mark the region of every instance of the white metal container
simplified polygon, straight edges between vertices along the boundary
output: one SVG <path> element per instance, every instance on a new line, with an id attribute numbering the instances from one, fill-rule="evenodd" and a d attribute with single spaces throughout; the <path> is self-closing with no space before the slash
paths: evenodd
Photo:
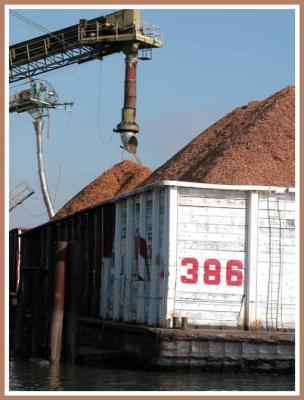
<path id="1" fill-rule="evenodd" d="M 294 329 L 296 316 L 296 298 L 298 275 L 296 262 L 295 205 L 295 189 L 271 187 L 216 185 L 165 181 L 116 199 L 116 213 L 114 254 L 112 259 L 104 259 L 102 273 L 101 317 L 106 318 L 147 324 L 151 326 L 163 326 L 174 317 L 187 317 L 190 325 L 280 329 Z"/>

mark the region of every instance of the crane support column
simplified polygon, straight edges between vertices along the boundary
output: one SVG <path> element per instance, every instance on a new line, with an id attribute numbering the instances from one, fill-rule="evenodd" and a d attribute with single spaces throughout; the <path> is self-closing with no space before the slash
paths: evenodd
<path id="1" fill-rule="evenodd" d="M 50 219 L 54 216 L 54 213 L 51 201 L 49 194 L 46 180 L 44 170 L 43 156 L 42 147 L 42 118 L 37 118 L 33 124 L 35 129 L 36 135 L 37 154 L 38 166 L 39 176 L 41 188 L 43 196 L 43 199 L 47 209 L 48 215 Z"/>
<path id="2" fill-rule="evenodd" d="M 115 130 L 116 132 L 120 133 L 122 142 L 126 150 L 133 154 L 136 153 L 137 144 L 137 140 L 135 134 L 139 132 L 139 127 L 135 120 L 136 118 L 136 73 L 138 58 L 138 43 L 133 43 L 130 47 L 125 50 L 126 57 L 125 60 L 125 74 L 124 97 L 124 105 L 122 111 L 122 117 L 121 121 L 117 126 Z"/>

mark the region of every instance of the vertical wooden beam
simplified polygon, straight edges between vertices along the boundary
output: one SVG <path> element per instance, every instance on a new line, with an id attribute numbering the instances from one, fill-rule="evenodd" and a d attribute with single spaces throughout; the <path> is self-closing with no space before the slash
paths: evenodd
<path id="1" fill-rule="evenodd" d="M 132 265 L 134 249 L 133 221 L 133 197 L 129 196 L 127 199 L 127 221 L 126 244 L 126 258 L 124 274 L 123 273 L 124 279 L 124 289 L 123 312 L 123 321 L 129 321 L 131 317 L 131 298 L 132 286 L 131 282 L 132 278 Z"/>
<path id="2" fill-rule="evenodd" d="M 113 303 L 113 319 L 118 320 L 120 316 L 120 295 L 121 285 L 120 278 L 122 262 L 121 251 L 121 231 L 122 209 L 122 205 L 120 201 L 116 202 L 115 226 L 115 244 L 114 267 L 114 280 Z"/>
<path id="3" fill-rule="evenodd" d="M 244 324 L 246 329 L 255 329 L 257 325 L 257 317 L 256 313 L 257 303 L 257 274 L 258 262 L 257 258 L 258 252 L 258 220 L 259 198 L 258 192 L 250 191 L 247 198 L 247 238 L 246 261 L 244 274 L 245 308 L 245 319 Z"/>
<path id="4" fill-rule="evenodd" d="M 95 308 L 94 315 L 99 316 L 101 311 L 100 307 L 101 303 L 101 298 L 102 268 L 104 244 L 104 234 L 103 230 L 104 222 L 104 218 L 103 207 L 95 211 L 96 213 L 97 224 L 96 229 L 95 255 Z"/>
<path id="5" fill-rule="evenodd" d="M 110 258 L 105 258 L 104 256 L 102 263 L 101 284 L 100 306 L 100 314 L 101 318 L 106 319 L 108 316 L 109 306 L 108 304 L 110 284 L 110 273 L 112 266 L 112 259 Z"/>
<path id="6" fill-rule="evenodd" d="M 16 324 L 14 342 L 14 350 L 17 355 L 23 353 L 24 331 L 24 320 L 27 307 L 29 299 L 29 279 L 28 274 L 21 270 L 20 282 L 20 286 L 18 296 L 18 307 L 16 319 Z"/>
<path id="7" fill-rule="evenodd" d="M 78 328 L 77 319 L 78 311 L 77 306 L 78 300 L 79 278 L 78 280 L 80 261 L 80 246 L 78 241 L 69 242 L 68 248 L 67 279 L 65 305 L 66 303 L 65 312 L 65 326 L 64 339 L 65 361 L 69 363 L 74 363 L 76 358 L 77 346 L 77 339 L 78 335 L 77 332 Z"/>
<path id="8" fill-rule="evenodd" d="M 159 278 L 159 289 L 158 298 L 159 296 L 158 307 L 159 311 L 158 312 L 159 318 L 156 323 L 160 326 L 165 327 L 166 323 L 166 289 L 168 273 L 168 259 L 167 255 L 169 246 L 168 241 L 168 227 L 169 223 L 168 218 L 169 213 L 168 202 L 168 196 L 169 188 L 165 187 L 164 191 L 164 195 L 163 208 L 164 206 L 163 215 L 163 221 L 162 225 L 163 233 L 162 231 L 161 254 L 161 264 L 162 274 Z"/>
<path id="9" fill-rule="evenodd" d="M 31 332 L 31 358 L 35 358 L 39 357 L 40 341 L 40 324 L 39 317 L 40 313 L 39 312 L 41 299 L 38 297 L 45 295 L 40 293 L 40 270 L 36 270 L 32 272 L 32 288 L 31 299 L 32 319 L 31 323 L 32 327 Z"/>
<path id="10" fill-rule="evenodd" d="M 144 191 L 140 196 L 140 205 L 139 228 L 139 235 L 146 240 L 146 207 L 147 199 L 146 194 Z M 137 284 L 137 322 L 140 323 L 144 322 L 144 281 L 138 281 Z M 146 262 L 142 256 L 138 255 L 138 267 L 139 271 L 145 271 L 146 266 L 145 265 Z"/>
<path id="11" fill-rule="evenodd" d="M 89 239 L 89 217 L 88 213 L 85 213 L 83 217 L 85 221 L 84 224 L 85 229 L 84 240 L 84 244 L 85 248 L 84 253 L 84 262 L 83 267 L 84 271 L 83 271 L 85 278 L 83 294 L 84 313 L 85 317 L 89 315 L 89 298 L 90 292 L 89 294 L 90 276 L 90 266 Z"/>
<path id="12" fill-rule="evenodd" d="M 68 243 L 65 241 L 59 241 L 57 245 L 56 252 L 55 278 L 54 293 L 54 300 L 53 313 L 51 333 L 51 351 L 50 358 L 51 364 L 59 364 L 61 352 L 62 332 L 64 309 L 65 281 L 65 268 L 67 247 Z"/>
<path id="13" fill-rule="evenodd" d="M 90 277 L 92 282 L 90 286 L 91 286 L 91 313 L 90 311 L 91 316 L 96 316 L 97 314 L 98 299 L 97 286 L 96 273 L 97 275 L 97 244 L 98 234 L 99 232 L 97 230 L 98 226 L 97 219 L 97 211 L 96 209 L 92 211 L 93 221 L 93 237 L 91 241 L 91 275 L 90 273 L 91 277 Z"/>
<path id="14" fill-rule="evenodd" d="M 159 194 L 159 190 L 154 188 L 153 195 L 152 222 L 152 256 L 151 260 L 150 283 L 149 299 L 148 320 L 148 324 L 153 326 L 156 324 L 157 302 L 158 273 L 159 257 L 160 253 L 159 242 Z"/>
<path id="15" fill-rule="evenodd" d="M 168 276 L 165 281 L 166 286 L 167 284 L 166 292 L 167 296 L 166 307 L 166 319 L 172 319 L 174 315 L 175 311 L 175 295 L 176 285 L 177 263 L 177 233 L 178 223 L 177 225 L 178 217 L 178 191 L 177 187 L 169 187 L 168 204 L 168 234 L 167 238 L 168 250 Z"/>
<path id="16" fill-rule="evenodd" d="M 70 219 L 71 231 L 71 235 L 70 239 L 71 241 L 75 240 L 74 233 L 74 218 L 72 218 Z"/>

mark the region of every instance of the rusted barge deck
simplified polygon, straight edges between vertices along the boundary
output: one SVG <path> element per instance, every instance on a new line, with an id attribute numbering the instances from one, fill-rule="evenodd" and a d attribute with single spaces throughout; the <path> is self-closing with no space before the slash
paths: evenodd
<path id="1" fill-rule="evenodd" d="M 246 331 L 242 330 L 191 328 L 181 329 L 148 327 L 128 323 L 108 321 L 94 318 L 78 318 L 79 336 L 79 345 L 90 350 L 86 355 L 87 360 L 94 359 L 101 350 L 113 351 L 113 358 L 119 353 L 121 361 L 126 360 L 131 364 L 145 368 L 195 368 L 224 370 L 228 369 L 276 372 L 293 372 L 295 368 L 295 336 L 293 332 Z M 103 355 L 101 351 L 101 357 L 102 361 Z M 106 353 L 108 358 L 110 353 Z"/>

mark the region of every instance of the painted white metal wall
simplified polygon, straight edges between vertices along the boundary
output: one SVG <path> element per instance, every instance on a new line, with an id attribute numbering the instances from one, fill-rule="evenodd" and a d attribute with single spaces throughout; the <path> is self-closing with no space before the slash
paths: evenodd
<path id="1" fill-rule="evenodd" d="M 103 260 L 109 271 L 102 274 L 101 316 L 105 318 L 164 326 L 166 320 L 175 317 L 187 317 L 190 324 L 202 326 L 220 326 L 275 329 L 294 328 L 296 307 L 295 206 L 294 192 L 268 192 L 264 189 L 223 187 L 199 187 L 191 184 L 178 186 L 173 184 L 130 195 L 116 202 L 115 254 L 113 260 Z M 140 250 L 138 238 L 144 241 L 146 251 Z"/>
<path id="2" fill-rule="evenodd" d="M 187 317 L 190 324 L 205 326 L 236 326 L 242 324 L 242 310 L 244 306 L 244 268 L 246 244 L 246 193 L 241 191 L 187 188 L 182 187 L 177 189 L 177 225 L 175 229 L 176 239 L 176 256 L 174 264 L 174 254 L 170 266 L 172 270 L 176 264 L 176 275 L 174 305 L 174 316 L 181 317 Z"/>
<path id="3" fill-rule="evenodd" d="M 165 268 L 166 264 L 167 240 L 166 228 L 168 215 L 167 210 L 167 187 L 128 196 L 116 202 L 116 215 L 114 253 L 114 259 L 112 273 L 103 273 L 101 278 L 107 281 L 102 283 L 102 291 L 106 293 L 106 287 L 109 287 L 109 293 L 113 293 L 113 299 L 101 300 L 101 314 L 103 318 L 141 323 L 146 323 L 150 325 L 160 325 L 165 318 L 165 288 L 164 283 L 166 275 Z M 110 263 L 106 262 L 105 266 L 110 266 Z"/>
<path id="4" fill-rule="evenodd" d="M 296 247 L 295 228 L 295 193 L 259 193 L 258 230 L 258 261 L 256 287 L 256 319 L 263 328 L 276 329 L 286 329 L 295 328 L 296 293 L 297 293 L 296 287 L 297 283 L 296 275 L 295 251 Z"/>
<path id="5" fill-rule="evenodd" d="M 170 192 L 169 274 L 167 312 L 167 318 L 178 317 L 187 317 L 190 324 L 205 326 L 217 326 L 246 327 L 250 329 L 287 329 L 294 328 L 296 315 L 296 282 L 295 197 L 294 193 L 267 192 L 262 190 L 230 190 L 183 187 L 171 187 Z"/>

